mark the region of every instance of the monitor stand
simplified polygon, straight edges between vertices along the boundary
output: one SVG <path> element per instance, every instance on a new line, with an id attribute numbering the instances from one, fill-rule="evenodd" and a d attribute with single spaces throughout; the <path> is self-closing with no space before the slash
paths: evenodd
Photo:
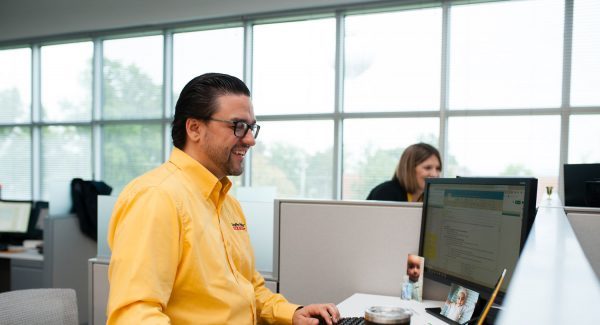
<path id="1" fill-rule="evenodd" d="M 468 321 L 462 324 L 457 322 L 442 315 L 441 314 L 441 307 L 433 307 L 431 308 L 425 308 L 426 312 L 439 319 L 449 324 L 455 325 L 476 324 L 479 318 L 478 316 L 475 316 Z M 497 316 L 498 316 L 499 310 L 498 308 L 491 308 L 488 313 L 487 317 L 483 323 L 485 325 L 491 325 L 495 324 Z"/>
<path id="2" fill-rule="evenodd" d="M 425 308 L 426 312 L 430 314 L 435 317 L 436 317 L 445 322 L 449 324 L 456 325 L 461 325 L 461 324 L 457 322 L 442 315 L 441 316 L 441 312 L 442 308 L 438 307 L 432 307 L 430 308 Z"/>

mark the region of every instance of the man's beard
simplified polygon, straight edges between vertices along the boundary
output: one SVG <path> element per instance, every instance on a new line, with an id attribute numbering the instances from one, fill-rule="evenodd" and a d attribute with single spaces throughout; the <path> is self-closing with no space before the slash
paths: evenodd
<path id="1" fill-rule="evenodd" d="M 209 157 L 212 157 L 213 161 L 217 166 L 220 169 L 228 176 L 238 176 L 242 174 L 244 170 L 244 159 L 241 160 L 240 166 L 237 169 L 233 160 L 235 148 L 240 146 L 238 145 L 231 148 L 214 146 L 212 141 L 206 141 L 206 151 Z M 248 152 L 246 150 L 246 155 Z"/>

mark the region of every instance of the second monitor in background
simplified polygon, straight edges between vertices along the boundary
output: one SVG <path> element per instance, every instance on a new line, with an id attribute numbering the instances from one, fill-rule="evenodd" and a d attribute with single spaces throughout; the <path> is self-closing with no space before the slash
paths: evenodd
<path id="1" fill-rule="evenodd" d="M 6 250 L 9 245 L 20 245 L 27 234 L 29 227 L 31 214 L 33 205 L 33 201 L 20 201 L 2 200 L 0 203 L 0 250 Z"/>
<path id="2" fill-rule="evenodd" d="M 420 255 L 425 258 L 425 277 L 450 285 L 454 283 L 478 292 L 482 298 L 489 299 L 493 293 L 497 278 L 503 269 L 507 268 L 507 278 L 500 289 L 499 298 L 500 302 L 505 292 L 535 218 L 537 179 L 531 178 L 466 178 L 427 179 L 423 208 L 420 247 Z"/>
<path id="3" fill-rule="evenodd" d="M 38 221 L 47 213 L 48 206 L 48 202 L 36 201 L 0 200 L 0 246 L 1 250 L 8 248 L 8 245 L 22 245 L 23 241 L 27 239 L 42 239 L 43 230 Z"/>
<path id="4" fill-rule="evenodd" d="M 565 206 L 594 207 L 600 207 L 600 163 L 594 164 L 564 164 L 564 182 Z"/>

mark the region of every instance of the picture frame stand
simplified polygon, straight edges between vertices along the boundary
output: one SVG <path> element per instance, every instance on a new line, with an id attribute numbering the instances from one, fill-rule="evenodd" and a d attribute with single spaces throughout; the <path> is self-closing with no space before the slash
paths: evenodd
<path id="1" fill-rule="evenodd" d="M 484 299 L 481 304 L 479 302 L 476 307 L 475 312 L 472 318 L 466 322 L 462 323 L 457 322 L 442 315 L 441 314 L 441 307 L 435 307 L 425 308 L 426 312 L 445 322 L 449 324 L 455 325 L 459 325 L 476 324 L 479 319 L 481 315 L 482 309 L 484 309 L 479 306 L 486 304 Z M 494 324 L 500 309 L 496 308 L 489 309 L 489 311 L 486 318 L 482 324 L 489 325 Z"/>

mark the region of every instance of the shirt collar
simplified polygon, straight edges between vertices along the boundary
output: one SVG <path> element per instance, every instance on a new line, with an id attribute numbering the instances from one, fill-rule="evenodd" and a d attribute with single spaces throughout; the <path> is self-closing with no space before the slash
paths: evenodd
<path id="1" fill-rule="evenodd" d="M 220 180 L 201 164 L 183 151 L 177 148 L 173 148 L 169 161 L 171 163 L 184 172 L 184 173 L 190 180 L 198 192 L 206 199 L 210 199 L 219 210 L 228 192 L 232 185 L 231 181 L 226 177 L 224 177 Z"/>

